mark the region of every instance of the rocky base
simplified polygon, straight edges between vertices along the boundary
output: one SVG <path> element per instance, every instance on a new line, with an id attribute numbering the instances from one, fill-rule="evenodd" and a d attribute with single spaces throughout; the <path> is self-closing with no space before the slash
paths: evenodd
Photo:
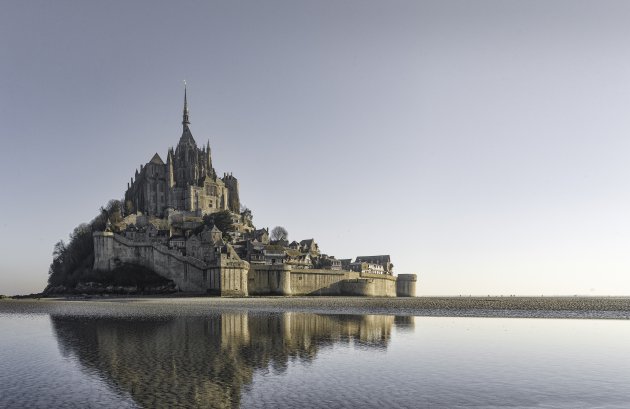
<path id="1" fill-rule="evenodd" d="M 77 295 L 148 295 L 171 294 L 179 291 L 174 282 L 159 275 L 150 269 L 143 266 L 125 263 L 113 270 L 107 271 L 90 270 L 82 273 L 78 279 L 69 279 L 61 283 L 49 284 L 43 292 L 42 296 Z"/>
<path id="2" fill-rule="evenodd" d="M 126 285 L 128 286 L 118 285 L 108 285 L 96 282 L 81 282 L 73 287 L 63 285 L 53 286 L 48 286 L 43 293 L 44 296 L 62 295 L 100 295 L 104 294 L 127 295 L 147 295 L 170 294 L 177 292 L 175 284 L 171 282 L 166 284 L 148 286 Z"/>

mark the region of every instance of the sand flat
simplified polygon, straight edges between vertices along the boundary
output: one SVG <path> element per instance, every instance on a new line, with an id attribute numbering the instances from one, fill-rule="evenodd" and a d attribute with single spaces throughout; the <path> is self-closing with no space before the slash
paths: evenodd
<path id="1" fill-rule="evenodd" d="M 28 299 L 17 300 L 9 299 L 0 300 L 0 313 L 43 313 L 84 316 L 136 316 L 140 315 L 155 316 L 202 315 L 215 311 L 306 312 L 325 314 L 370 314 L 469 317 L 561 318 L 602 319 L 630 319 L 630 297 L 431 297 L 397 298 L 329 297 L 258 297 L 236 298 L 200 297 L 158 297 L 152 296 L 130 297 L 109 297 L 95 296 L 91 297 Z"/>

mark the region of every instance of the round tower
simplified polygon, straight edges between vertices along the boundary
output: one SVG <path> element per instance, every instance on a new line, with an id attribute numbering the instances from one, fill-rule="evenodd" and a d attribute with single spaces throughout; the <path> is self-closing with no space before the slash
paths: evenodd
<path id="1" fill-rule="evenodd" d="M 417 274 L 398 274 L 396 282 L 396 297 L 416 297 L 416 290 Z"/>

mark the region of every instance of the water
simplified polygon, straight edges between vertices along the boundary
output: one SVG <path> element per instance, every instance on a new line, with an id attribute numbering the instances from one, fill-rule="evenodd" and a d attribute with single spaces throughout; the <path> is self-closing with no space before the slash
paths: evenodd
<path id="1" fill-rule="evenodd" d="M 626 408 L 630 406 L 630 356 L 628 350 L 630 323 L 625 320 L 592 320 L 448 317 L 400 317 L 388 315 L 329 315 L 294 312 L 210 311 L 202 315 L 164 314 L 148 309 L 136 314 L 91 314 L 89 308 L 81 314 L 57 307 L 50 313 L 9 312 L 0 308 L 0 408 L 99 407 L 138 407 L 155 408 L 194 407 L 223 408 L 238 407 L 391 408 L 525 407 L 544 408 Z"/>

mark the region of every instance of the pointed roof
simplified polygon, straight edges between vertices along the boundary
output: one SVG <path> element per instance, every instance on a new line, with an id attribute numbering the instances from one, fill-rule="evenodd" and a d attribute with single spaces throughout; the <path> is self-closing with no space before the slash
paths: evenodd
<path id="1" fill-rule="evenodd" d="M 188 126 L 188 125 L 185 124 L 183 130 L 182 136 L 180 138 L 178 145 L 178 147 L 183 144 L 188 144 L 194 146 L 196 149 L 197 145 Z"/>
<path id="2" fill-rule="evenodd" d="M 164 165 L 164 163 L 162 159 L 161 158 L 158 153 L 155 153 L 155 154 L 152 158 L 149 163 L 157 164 L 160 165 Z"/>
<path id="3" fill-rule="evenodd" d="M 183 132 L 178 144 L 178 147 L 183 144 L 193 145 L 196 149 L 197 145 L 195 141 L 189 128 L 190 121 L 189 118 L 189 112 L 187 102 L 187 92 L 186 83 L 184 80 L 185 89 L 184 104 L 182 126 L 183 124 Z"/>
<path id="4" fill-rule="evenodd" d="M 184 80 L 185 90 L 184 104 L 183 115 L 183 119 L 182 124 L 185 126 L 189 124 L 190 124 L 189 117 L 189 113 L 187 105 L 187 92 L 186 83 Z"/>

